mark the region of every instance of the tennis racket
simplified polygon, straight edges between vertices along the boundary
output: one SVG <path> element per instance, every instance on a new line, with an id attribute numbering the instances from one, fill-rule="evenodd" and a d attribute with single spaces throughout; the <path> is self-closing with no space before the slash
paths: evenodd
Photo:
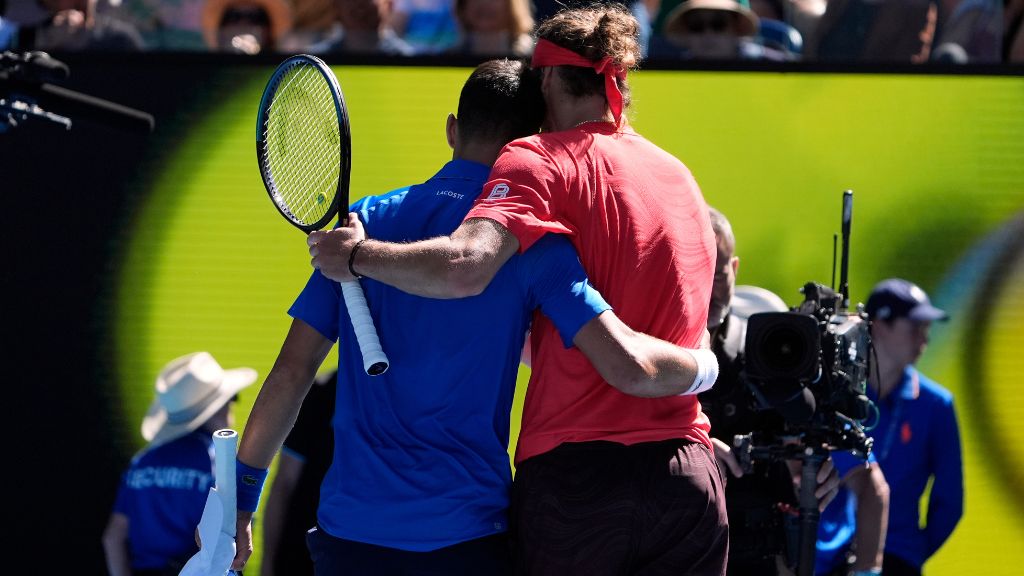
<path id="1" fill-rule="evenodd" d="M 296 55 L 287 59 L 276 68 L 263 93 L 258 113 L 256 142 L 258 163 L 264 185 L 277 210 L 291 223 L 308 234 L 328 224 L 340 210 L 347 215 L 351 160 L 351 147 L 348 114 L 338 81 L 328 66 L 321 59 L 308 55 Z M 351 319 L 366 373 L 378 376 L 387 370 L 389 363 L 383 351 L 360 284 L 357 280 L 341 283 L 344 300 Z"/>

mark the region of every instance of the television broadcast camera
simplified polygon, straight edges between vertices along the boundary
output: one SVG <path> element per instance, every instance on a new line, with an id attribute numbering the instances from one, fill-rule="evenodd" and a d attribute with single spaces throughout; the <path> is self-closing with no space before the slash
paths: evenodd
<path id="1" fill-rule="evenodd" d="M 32 123 L 57 125 L 69 131 L 73 127 L 72 116 L 89 118 L 120 129 L 148 132 L 153 130 L 155 122 L 151 114 L 57 85 L 69 77 L 70 69 L 65 63 L 52 57 L 45 52 L 37 51 L 21 53 L 2 51 L 0 55 L 0 134 Z M 49 110 L 58 110 L 60 114 Z"/>
<path id="2" fill-rule="evenodd" d="M 865 394 L 869 363 L 870 338 L 866 316 L 859 312 L 849 312 L 842 303 L 842 295 L 820 284 L 809 282 L 801 289 L 806 299 L 794 311 L 754 313 L 748 320 L 745 348 L 745 378 L 760 407 L 780 411 L 785 423 L 784 429 L 778 432 L 783 436 L 798 436 L 807 444 L 819 445 L 838 450 L 848 450 L 865 458 L 870 451 L 872 439 L 866 436 L 861 423 L 870 415 L 872 403 Z"/>
<path id="3" fill-rule="evenodd" d="M 832 450 L 849 451 L 865 459 L 872 449 L 872 439 L 866 435 L 863 422 L 875 414 L 874 404 L 866 397 L 866 385 L 870 367 L 870 336 L 867 316 L 860 309 L 850 310 L 848 283 L 849 238 L 852 215 L 852 192 L 848 190 L 843 193 L 841 278 L 839 292 L 816 282 L 807 282 L 801 290 L 805 301 L 787 312 L 764 312 L 752 314 L 747 321 L 743 363 L 739 376 L 744 388 L 752 397 L 746 404 L 755 410 L 771 413 L 776 417 L 758 420 L 759 426 L 749 433 L 735 436 L 734 449 L 745 471 L 753 471 L 755 461 L 769 464 L 791 460 L 802 461 L 801 484 L 796 518 L 768 523 L 786 528 L 786 555 L 800 576 L 813 575 L 817 526 L 820 515 L 815 494 L 817 472 Z"/>

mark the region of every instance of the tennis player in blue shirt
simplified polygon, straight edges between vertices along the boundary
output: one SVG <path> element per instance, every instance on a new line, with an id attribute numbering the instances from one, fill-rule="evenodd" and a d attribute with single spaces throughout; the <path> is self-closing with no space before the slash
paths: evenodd
<path id="1" fill-rule="evenodd" d="M 532 316 L 538 308 L 556 324 L 564 345 L 571 348 L 578 333 L 594 328 L 596 316 L 615 318 L 600 295 L 591 288 L 570 241 L 552 234 L 506 264 L 481 295 L 456 300 L 425 300 L 365 278 L 362 284 L 383 345 L 392 361 L 388 373 L 367 377 L 338 285 L 316 270 L 289 312 L 294 320 L 276 362 L 255 403 L 239 446 L 239 535 L 234 569 L 241 569 L 251 552 L 250 522 L 267 468 L 288 432 L 317 369 L 336 340 L 339 344 L 339 376 L 334 421 L 335 457 L 322 486 L 317 527 L 306 536 L 317 574 L 499 575 L 509 573 L 512 564 L 506 537 L 511 472 L 507 454 L 510 411 L 520 356 Z M 401 242 L 447 235 L 457 228 L 479 194 L 500 149 L 510 140 L 536 132 L 545 114 L 538 79 L 520 62 L 500 60 L 485 62 L 475 70 L 462 90 L 457 118 L 449 115 L 447 133 L 454 157 L 428 182 L 359 201 L 352 207 L 372 238 Z M 651 352 L 651 375 L 677 381 L 685 391 L 697 377 L 696 359 L 682 349 L 629 330 L 619 323 L 615 334 L 597 340 L 643 342 Z M 602 365 L 618 355 L 605 353 Z"/>
<path id="2" fill-rule="evenodd" d="M 948 320 L 946 312 L 932 306 L 926 293 L 913 283 L 902 279 L 888 279 L 876 284 L 867 301 L 866 310 L 872 322 L 872 335 L 877 371 L 873 370 L 869 380 L 868 395 L 880 409 L 879 423 L 869 432 L 874 440 L 873 450 L 890 487 L 889 517 L 883 571 L 886 576 L 920 575 L 924 564 L 948 539 L 963 514 L 964 489 L 961 447 L 952 394 L 913 367 L 926 348 L 931 322 Z M 929 480 L 933 481 L 928 500 L 926 522 L 922 528 L 919 516 L 920 502 Z"/>

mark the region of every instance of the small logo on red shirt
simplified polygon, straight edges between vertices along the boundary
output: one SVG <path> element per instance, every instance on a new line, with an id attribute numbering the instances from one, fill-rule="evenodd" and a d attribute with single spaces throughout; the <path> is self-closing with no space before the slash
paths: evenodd
<path id="1" fill-rule="evenodd" d="M 900 434 L 901 442 L 904 444 L 908 444 L 912 437 L 912 432 L 910 427 L 909 422 L 904 422 L 901 428 Z"/>
<path id="2" fill-rule="evenodd" d="M 503 183 L 499 183 L 494 186 L 491 191 L 487 199 L 503 199 L 507 197 L 509 190 L 509 186 Z"/>

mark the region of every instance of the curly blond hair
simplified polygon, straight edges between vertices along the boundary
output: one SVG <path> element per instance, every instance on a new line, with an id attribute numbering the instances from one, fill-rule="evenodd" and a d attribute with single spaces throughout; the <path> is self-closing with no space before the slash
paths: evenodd
<path id="1" fill-rule="evenodd" d="M 594 62 L 609 57 L 614 64 L 624 70 L 635 70 L 639 65 L 641 57 L 639 38 L 639 23 L 624 5 L 615 3 L 593 5 L 582 8 L 568 8 L 560 11 L 539 25 L 536 34 L 537 38 L 546 40 L 580 54 Z M 592 70 L 580 67 L 558 67 L 570 96 L 579 97 L 595 94 L 605 95 L 604 78 Z M 618 79 L 619 88 L 623 96 L 623 107 L 628 107 L 630 103 L 629 87 L 625 80 Z"/>

